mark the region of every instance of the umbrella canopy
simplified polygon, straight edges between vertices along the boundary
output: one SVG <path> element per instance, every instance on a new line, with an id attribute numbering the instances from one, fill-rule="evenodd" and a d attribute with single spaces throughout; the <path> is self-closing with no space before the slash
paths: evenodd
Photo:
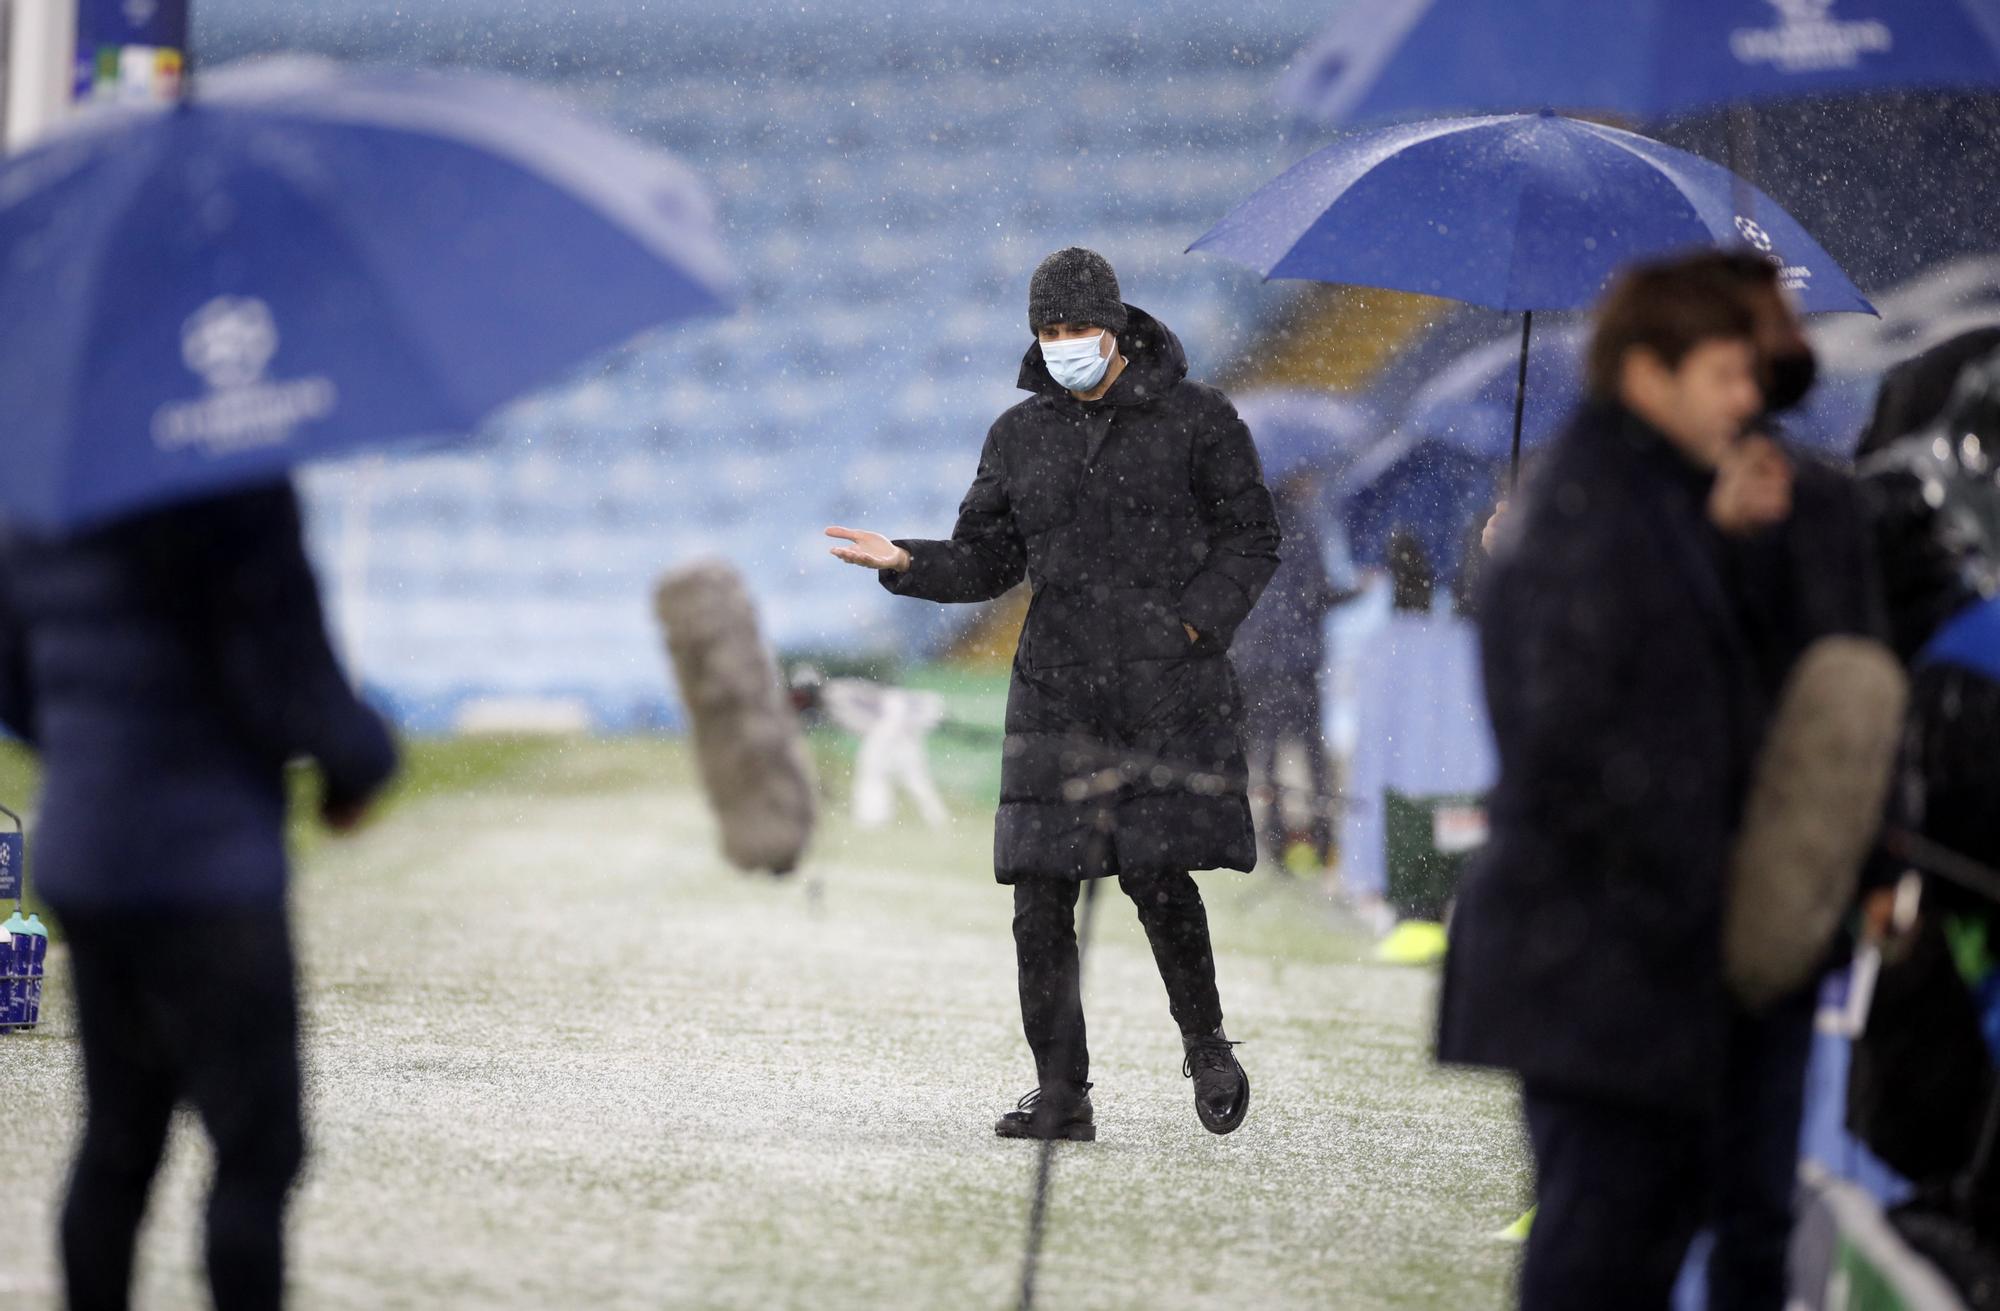
<path id="1" fill-rule="evenodd" d="M 1544 113 L 1430 121 L 1353 134 L 1313 154 L 1261 188 L 1188 249 L 1222 254 L 1271 277 L 1380 287 L 1446 297 L 1498 309 L 1525 311 L 1582 308 L 1594 302 L 1619 266 L 1698 245 L 1750 245 L 1781 263 L 1785 283 L 1805 310 L 1873 312 L 1871 306 L 1822 248 L 1770 198 L 1718 165 L 1633 133 Z"/>
<path id="2" fill-rule="evenodd" d="M 1301 471 L 1314 470 L 1337 480 L 1363 451 L 1383 437 L 1388 430 L 1372 407 L 1360 402 L 1309 389 L 1271 389 L 1244 392 L 1233 398 L 1239 415 L 1250 429 L 1268 481 L 1275 484 Z"/>
<path id="3" fill-rule="evenodd" d="M 1991 0 L 1635 0 L 1580 4 L 1573 0 L 1349 0 L 1335 21 L 1289 69 L 1278 88 L 1281 103 L 1304 116 L 1331 123 L 1455 113 L 1512 111 L 1546 106 L 1617 113 L 1642 122 L 1728 103 L 1909 88 L 1976 89 L 2000 86 L 2000 7 Z"/>
<path id="4" fill-rule="evenodd" d="M 174 109 L 89 117 L 67 134 L 0 166 L 0 392 L 8 407 L 0 513 L 35 530 L 59 531 L 277 476 L 295 464 L 397 439 L 466 433 L 494 408 L 654 324 L 726 308 L 730 283 L 703 188 L 678 162 L 574 117 L 539 94 L 496 79 L 425 73 L 352 73 L 323 62 L 286 60 L 207 75 L 199 100 Z"/>
<path id="5" fill-rule="evenodd" d="M 1452 442 L 1406 430 L 1365 456 L 1356 468 L 1341 513 L 1353 560 L 1362 564 L 1386 564 L 1390 537 L 1399 530 L 1411 533 L 1422 543 L 1441 580 L 1455 576 L 1464 559 L 1472 526 L 1481 523 L 1502 491 L 1502 463 Z"/>

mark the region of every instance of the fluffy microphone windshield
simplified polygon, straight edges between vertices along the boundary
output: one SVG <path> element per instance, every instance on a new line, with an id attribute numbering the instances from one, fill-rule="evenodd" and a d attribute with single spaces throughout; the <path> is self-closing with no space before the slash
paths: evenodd
<path id="1" fill-rule="evenodd" d="M 788 873 L 796 867 L 810 839 L 816 818 L 814 775 L 797 717 L 759 628 L 755 610 L 740 574 L 725 562 L 707 560 L 667 573 L 656 588 L 656 609 L 665 628 L 668 651 L 692 730 L 702 783 L 718 823 L 724 856 L 739 869 Z"/>
<path id="2" fill-rule="evenodd" d="M 1813 643 L 1789 676 L 1760 757 L 1732 860 L 1724 939 L 1724 963 L 1731 990 L 1752 1009 L 1767 1007 L 1809 982 L 1816 975 L 1857 892 L 1860 872 L 1881 826 L 1908 698 L 1907 677 L 1889 650 L 1878 642 L 1852 637 L 1828 637 Z"/>

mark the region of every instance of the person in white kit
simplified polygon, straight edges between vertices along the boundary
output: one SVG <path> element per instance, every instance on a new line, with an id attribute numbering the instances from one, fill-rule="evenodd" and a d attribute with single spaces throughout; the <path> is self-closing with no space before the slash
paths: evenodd
<path id="1" fill-rule="evenodd" d="M 882 828 L 895 817 L 897 787 L 907 793 L 919 814 L 931 828 L 942 828 L 950 816 L 931 775 L 926 739 L 945 719 L 945 704 L 940 694 L 894 687 L 859 678 L 825 679 L 809 665 L 795 673 L 794 686 L 803 708 L 819 708 L 832 722 L 860 738 L 851 806 L 855 824 L 864 829 Z"/>

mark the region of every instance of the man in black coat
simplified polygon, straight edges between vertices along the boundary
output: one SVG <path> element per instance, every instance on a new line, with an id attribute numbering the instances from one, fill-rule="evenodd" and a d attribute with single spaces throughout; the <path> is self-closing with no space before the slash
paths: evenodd
<path id="1" fill-rule="evenodd" d="M 1023 1025 L 1036 1062 L 1039 1086 L 995 1126 L 1001 1136 L 1095 1137 L 1073 918 L 1081 880 L 1114 873 L 1135 904 L 1165 982 L 1202 1122 L 1217 1133 L 1233 1130 L 1247 1109 L 1248 1084 L 1224 1034 L 1205 910 L 1190 870 L 1254 867 L 1255 849 L 1239 732 L 1242 699 L 1226 652 L 1276 566 L 1279 530 L 1250 435 L 1223 394 L 1190 379 L 1179 339 L 1147 313 L 1123 303 L 1112 267 L 1097 253 L 1070 247 L 1045 259 L 1030 282 L 1029 322 L 1038 339 L 1023 359 L 1018 385 L 1032 394 L 993 424 L 950 539 L 890 541 L 877 534 L 833 527 L 837 558 L 875 569 L 890 592 L 938 602 L 985 602 L 1027 578 L 1034 594 L 1013 667 L 995 844 L 996 878 L 1012 886 Z"/>
<path id="2" fill-rule="evenodd" d="M 286 764 L 311 758 L 324 778 L 322 816 L 336 829 L 353 828 L 396 767 L 396 750 L 384 725 L 353 694 L 329 647 L 292 488 L 280 484 L 146 515 L 86 535 L 59 540 L 0 533 L 0 723 L 39 752 L 44 768 L 36 880 L 67 936 L 82 1045 L 87 1118 L 61 1220 L 68 1304 L 77 1309 L 126 1306 L 137 1230 L 175 1106 L 185 1101 L 201 1116 L 216 1156 L 206 1215 L 207 1271 L 218 1311 L 279 1306 L 283 1292 L 283 1207 L 303 1156 L 294 964 L 286 907 Z"/>
<path id="3" fill-rule="evenodd" d="M 1725 871 L 1771 700 L 1771 656 L 1747 620 L 1758 593 L 1731 543 L 1781 520 L 1790 510 L 1791 479 L 1777 451 L 1738 445 L 1763 404 L 1754 345 L 1755 319 L 1734 282 L 1714 270 L 1662 264 L 1629 273 L 1605 301 L 1590 357 L 1591 402 L 1546 454 L 1498 538 L 1480 604 L 1486 684 L 1501 772 L 1488 804 L 1493 836 L 1465 880 L 1454 919 L 1440 1007 L 1440 1059 L 1510 1069 L 1520 1074 L 1541 1203 L 1521 1276 L 1523 1308 L 1664 1308 L 1689 1241 L 1709 1212 L 1718 1121 L 1726 1097 L 1733 1021 L 1720 958 Z"/>

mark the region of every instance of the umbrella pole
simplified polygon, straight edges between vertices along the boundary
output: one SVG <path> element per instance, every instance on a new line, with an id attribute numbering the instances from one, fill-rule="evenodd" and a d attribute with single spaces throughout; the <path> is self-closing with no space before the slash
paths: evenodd
<path id="1" fill-rule="evenodd" d="M 1510 475 L 1510 490 L 1518 486 L 1520 469 L 1522 436 L 1532 323 L 1532 309 L 1524 313 L 1515 402 Z"/>

